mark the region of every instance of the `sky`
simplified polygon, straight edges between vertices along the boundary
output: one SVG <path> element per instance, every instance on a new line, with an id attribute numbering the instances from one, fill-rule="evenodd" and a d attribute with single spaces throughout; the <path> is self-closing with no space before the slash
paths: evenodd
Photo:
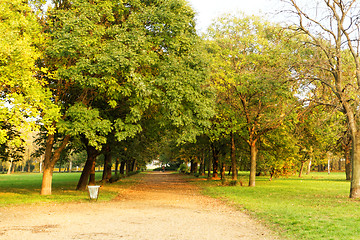
<path id="1" fill-rule="evenodd" d="M 197 30 L 203 33 L 210 24 L 212 20 L 217 17 L 224 13 L 232 13 L 240 11 L 248 15 L 254 15 L 267 17 L 267 19 L 271 19 L 271 17 L 279 9 L 280 5 L 280 0 L 187 0 L 193 8 L 197 14 L 196 16 L 197 26 Z"/>
<path id="2" fill-rule="evenodd" d="M 280 0 L 185 0 L 192 6 L 196 13 L 197 29 L 200 33 L 205 32 L 207 28 L 211 23 L 213 19 L 225 13 L 231 13 L 242 12 L 248 15 L 253 15 L 262 16 L 269 20 L 274 20 L 275 13 L 282 8 Z M 48 4 L 51 1 L 47 0 Z"/>

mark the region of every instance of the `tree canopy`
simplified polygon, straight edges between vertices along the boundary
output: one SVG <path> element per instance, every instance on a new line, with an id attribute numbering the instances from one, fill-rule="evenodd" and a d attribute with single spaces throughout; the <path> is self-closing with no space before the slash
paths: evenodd
<path id="1" fill-rule="evenodd" d="M 208 52 L 212 56 L 211 77 L 213 86 L 216 90 L 218 104 L 217 125 L 227 133 L 237 133 L 247 142 L 250 148 L 251 156 L 250 186 L 255 186 L 257 145 L 260 138 L 272 130 L 278 128 L 293 109 L 296 102 L 291 89 L 290 82 L 291 70 L 294 65 L 290 56 L 291 50 L 287 33 L 280 28 L 264 22 L 255 17 L 235 16 L 227 15 L 217 20 L 208 30 Z"/>
<path id="2" fill-rule="evenodd" d="M 196 34 L 194 26 L 194 12 L 184 1 L 130 1 L 119 4 L 119 1 L 93 1 L 78 0 L 60 4 L 48 12 L 49 19 L 45 27 L 49 39 L 46 49 L 46 55 L 42 67 L 48 69 L 43 76 L 48 79 L 49 87 L 53 92 L 55 102 L 62 110 L 63 116 L 61 121 L 54 125 L 65 138 L 80 136 L 90 145 L 100 150 L 107 140 L 107 135 L 112 132 L 118 142 L 134 137 L 144 130 L 143 122 L 147 119 L 156 119 L 156 127 L 170 129 L 177 135 L 178 143 L 194 140 L 209 123 L 208 119 L 212 114 L 211 96 L 208 90 L 204 87 L 206 78 L 206 62 L 202 57 L 202 51 L 200 39 Z M 98 115 L 95 122 L 94 113 Z"/>
<path id="3" fill-rule="evenodd" d="M 41 194 L 51 194 L 52 173 L 57 162 L 74 153 L 87 158 L 78 186 L 80 190 L 95 181 L 94 174 L 96 163 L 104 163 L 103 180 L 111 179 L 112 157 L 128 172 L 144 166 L 149 161 L 157 159 L 167 164 L 173 161 L 178 165 L 191 163 L 191 172 L 195 173 L 200 163 L 199 174 L 204 174 L 205 169 L 216 178 L 220 168 L 223 179 L 227 170 L 232 173 L 232 180 L 236 182 L 238 169 L 250 171 L 249 185 L 254 187 L 256 174 L 267 174 L 271 177 L 285 174 L 301 173 L 306 163 L 316 165 L 320 171 L 330 155 L 344 155 L 349 170 L 350 155 L 354 163 L 351 196 L 358 197 L 359 161 L 359 122 L 357 111 L 359 107 L 358 91 L 360 74 L 357 48 L 359 41 L 358 26 L 353 17 L 357 7 L 355 1 L 321 1 L 327 15 L 309 15 L 295 0 L 286 0 L 299 20 L 298 25 L 285 27 L 271 23 L 259 17 L 242 14 L 226 14 L 215 20 L 203 37 L 198 36 L 195 29 L 195 13 L 185 0 L 54 0 L 47 11 L 43 11 L 44 0 L 15 1 L 3 0 L 0 4 L 0 87 L 0 159 L 10 162 L 10 158 L 22 158 L 25 128 L 37 132 L 38 153 L 43 156 L 43 180 Z"/>

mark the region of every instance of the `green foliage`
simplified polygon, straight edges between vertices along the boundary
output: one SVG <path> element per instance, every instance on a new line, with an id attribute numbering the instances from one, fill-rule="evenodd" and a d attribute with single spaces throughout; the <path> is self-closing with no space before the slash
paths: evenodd
<path id="1" fill-rule="evenodd" d="M 3 123 L 3 127 L 7 132 L 7 140 L 4 144 L 0 144 L 0 160 L 3 161 L 20 161 L 23 157 L 23 155 L 25 151 L 25 142 L 22 137 L 20 132 L 15 129 L 14 126 L 8 125 L 10 124 Z"/>
<path id="2" fill-rule="evenodd" d="M 179 172 L 182 173 L 187 173 L 189 169 L 188 168 L 187 164 L 181 164 L 179 168 Z"/>
<path id="3" fill-rule="evenodd" d="M 50 101 L 51 93 L 44 88 L 44 80 L 39 80 L 34 77 L 36 71 L 35 62 L 41 55 L 38 48 L 42 41 L 41 29 L 34 14 L 26 2 L 19 0 L 11 1 L 5 0 L 0 2 L 0 32 L 1 36 L 0 43 L 0 143 L 5 143 L 7 131 L 4 127 L 4 124 L 9 124 L 17 129 L 24 128 L 35 127 L 36 119 L 42 118 L 42 124 L 50 130 L 51 129 L 49 124 L 58 118 L 58 108 Z"/>
<path id="4" fill-rule="evenodd" d="M 292 175 L 297 169 L 297 160 L 302 158 L 299 156 L 299 152 L 298 141 L 299 135 L 293 134 L 295 126 L 294 127 L 293 121 L 289 121 L 265 135 L 261 140 L 258 161 L 258 172 L 265 174 L 270 174 L 275 177 L 280 176 Z"/>
<path id="5" fill-rule="evenodd" d="M 295 50 L 293 42 L 289 38 L 289 33 L 279 26 L 271 24 L 253 16 L 249 17 L 242 14 L 236 15 L 226 14 L 216 20 L 209 28 L 205 37 L 208 56 L 211 60 L 210 69 L 211 86 L 216 91 L 216 115 L 213 119 L 212 126 L 208 133 L 212 141 L 217 141 L 225 136 L 236 135 L 240 136 L 242 142 L 247 143 L 251 166 L 250 185 L 255 187 L 255 179 L 258 149 L 262 138 L 281 126 L 288 118 L 293 117 L 290 113 L 295 109 L 298 102 L 294 96 L 292 83 L 288 80 L 293 77 L 295 61 L 292 54 Z M 270 154 L 264 154 L 262 159 L 265 165 L 267 164 Z M 236 160 L 233 154 L 231 160 L 235 166 Z M 279 156 L 275 156 L 271 165 L 275 165 L 274 163 Z"/>
<path id="6" fill-rule="evenodd" d="M 77 0 L 64 4 L 56 3 L 54 9 L 49 12 L 49 35 L 51 39 L 46 50 L 47 60 L 50 70 L 47 76 L 52 79 L 53 88 L 65 113 L 69 107 L 80 101 L 87 106 L 99 110 L 101 118 L 111 121 L 113 133 L 119 142 L 133 138 L 143 131 L 147 120 L 151 118 L 157 121 L 156 128 L 165 127 L 176 131 L 178 142 L 193 141 L 203 128 L 209 124 L 208 118 L 213 114 L 209 98 L 210 94 L 203 86 L 206 75 L 205 64 L 200 46 L 200 40 L 196 35 L 194 27 L 194 14 L 191 8 L 183 1 L 174 0 L 162 2 L 150 1 L 145 2 L 134 0 L 119 4 L 117 1 L 93 1 Z"/>
<path id="7" fill-rule="evenodd" d="M 337 112 L 329 107 L 317 106 L 307 106 L 307 112 L 301 116 L 297 124 L 295 133 L 298 139 L 297 145 L 299 148 L 299 153 L 302 162 L 311 159 L 313 163 L 322 163 L 327 162 L 326 156 L 328 152 L 336 153 L 339 140 L 347 130 L 346 119 L 343 113 Z"/>
<path id="8" fill-rule="evenodd" d="M 225 15 L 215 21 L 208 30 L 207 41 L 207 49 L 211 58 L 212 84 L 217 93 L 218 111 L 215 122 L 216 128 L 220 128 L 228 135 L 230 131 L 241 134 L 248 141 L 253 141 L 282 122 L 284 118 L 291 108 L 293 99 L 290 86 L 287 81 L 290 77 L 292 65 L 290 51 L 285 33 L 281 28 L 262 21 L 255 17 Z"/>
<path id="9" fill-rule="evenodd" d="M 99 111 L 96 109 L 91 109 L 80 103 L 77 103 L 69 108 L 66 113 L 67 119 L 59 121 L 58 126 L 59 132 L 65 135 L 75 136 L 83 136 L 86 138 L 90 145 L 96 147 L 97 149 L 101 149 L 102 144 L 105 144 L 107 139 L 106 136 L 112 129 L 110 120 L 103 120 L 99 115 Z"/>

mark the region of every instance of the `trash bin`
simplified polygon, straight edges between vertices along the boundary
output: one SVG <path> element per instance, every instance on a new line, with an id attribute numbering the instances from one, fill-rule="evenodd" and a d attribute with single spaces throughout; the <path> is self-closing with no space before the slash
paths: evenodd
<path id="1" fill-rule="evenodd" d="M 90 200 L 97 200 L 99 195 L 99 190 L 100 186 L 98 185 L 92 185 L 90 186 L 89 184 L 88 189 Z"/>

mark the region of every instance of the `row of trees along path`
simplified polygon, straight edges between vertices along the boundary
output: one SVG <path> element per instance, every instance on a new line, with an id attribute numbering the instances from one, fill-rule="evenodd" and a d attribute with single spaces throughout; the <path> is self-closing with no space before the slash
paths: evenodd
<path id="1" fill-rule="evenodd" d="M 119 195 L 116 200 L 109 202 L 102 202 L 55 204 L 50 204 L 23 206 L 18 206 L 0 209 L 0 239 L 129 239 L 189 239 L 277 239 L 274 234 L 242 212 L 227 206 L 217 200 L 200 195 L 196 187 L 184 181 L 179 175 L 167 173 L 152 173 L 133 176 L 138 179 L 138 183 L 127 189 L 119 189 Z"/>

